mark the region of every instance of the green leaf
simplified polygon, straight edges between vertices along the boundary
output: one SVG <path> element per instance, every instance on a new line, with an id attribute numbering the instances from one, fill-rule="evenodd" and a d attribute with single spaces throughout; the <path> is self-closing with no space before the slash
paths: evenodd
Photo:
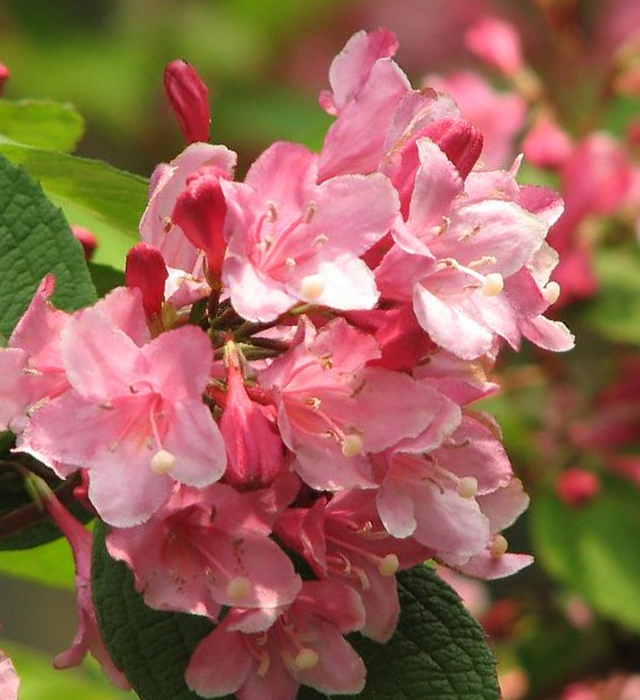
<path id="1" fill-rule="evenodd" d="M 31 176 L 39 181 L 48 197 L 62 209 L 70 223 L 86 227 L 98 238 L 99 244 L 94 261 L 123 269 L 126 251 L 138 240 L 138 224 L 147 203 L 147 181 L 140 177 L 117 169 L 103 162 L 25 146 L 0 138 L 0 152 L 16 164 L 22 165 Z"/>
<path id="2" fill-rule="evenodd" d="M 530 517 L 534 547 L 542 564 L 550 574 L 569 586 L 578 593 L 600 614 L 613 619 L 636 632 L 640 631 L 640 596 L 637 591 L 640 578 L 640 549 L 632 534 L 640 530 L 640 492 L 623 479 L 609 477 L 603 480 L 601 492 L 587 505 L 571 508 L 563 504 L 552 492 L 541 493 L 532 502 Z"/>
<path id="3" fill-rule="evenodd" d="M 629 247 L 606 248 L 599 250 L 595 259 L 596 272 L 601 283 L 601 290 L 585 309 L 583 317 L 588 327 L 602 336 L 614 341 L 631 343 L 636 345 L 640 344 L 640 251 L 635 246 Z"/>
<path id="4" fill-rule="evenodd" d="M 13 643 L 6 643 L 4 638 L 1 643 L 2 648 L 11 658 L 20 677 L 20 700 L 135 700 L 133 694 L 120 691 L 112 687 L 105 678 L 86 665 L 78 669 L 72 669 L 61 672 L 53 668 L 49 657 L 31 648 Z"/>
<path id="5" fill-rule="evenodd" d="M 124 275 L 122 271 L 107 265 L 97 264 L 90 261 L 89 269 L 93 283 L 97 291 L 99 297 L 103 297 L 116 287 L 120 286 L 124 286 L 125 282 Z"/>
<path id="6" fill-rule="evenodd" d="M 56 290 L 53 299 L 55 305 L 68 311 L 93 303 L 96 298 L 95 290 L 91 282 L 81 247 L 72 234 L 62 214 L 47 199 L 39 186 L 31 180 L 25 172 L 0 155 L 0 335 L 8 337 L 27 307 L 42 278 L 51 271 L 56 276 Z"/>
<path id="7" fill-rule="evenodd" d="M 84 122 L 81 116 L 71 104 L 62 104 L 47 100 L 22 100 L 18 101 L 0 100 L 0 133 L 14 141 L 32 146 L 53 150 L 68 152 L 72 151 L 84 133 Z"/>
<path id="8" fill-rule="evenodd" d="M 398 578 L 402 611 L 399 626 L 392 640 L 384 646 L 354 634 L 350 641 L 362 656 L 368 669 L 368 679 L 365 691 L 357 697 L 363 700 L 497 700 L 499 695 L 494 662 L 481 629 L 465 610 L 457 594 L 430 569 L 425 566 L 401 573 Z M 98 618 L 105 642 L 118 666 L 122 668 L 142 700 L 197 700 L 198 696 L 186 687 L 183 677 L 191 653 L 199 641 L 213 629 L 211 623 L 201 617 L 150 610 L 135 590 L 131 573 L 125 565 L 110 558 L 104 545 L 106 527 L 97 523 L 95 531 L 93 570 L 93 594 Z M 300 688 L 299 700 L 320 700 L 324 696 L 309 688 Z"/>
<path id="9" fill-rule="evenodd" d="M 74 566 L 69 546 L 65 538 L 61 538 L 51 543 L 28 550 L 4 551 L 0 552 L 0 573 L 17 578 L 30 580 L 49 587 L 74 590 Z"/>

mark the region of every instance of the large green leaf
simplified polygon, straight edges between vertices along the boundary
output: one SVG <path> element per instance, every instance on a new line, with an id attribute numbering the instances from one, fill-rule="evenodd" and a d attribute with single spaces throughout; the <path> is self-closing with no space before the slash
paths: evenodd
<path id="1" fill-rule="evenodd" d="M 38 180 L 48 197 L 63 210 L 69 222 L 88 228 L 98 237 L 99 245 L 95 258 L 96 262 L 123 268 L 126 251 L 137 241 L 138 224 L 147 202 L 147 181 L 140 177 L 117 169 L 103 162 L 30 147 L 0 138 L 0 152 L 14 163 L 22 166 L 33 178 Z"/>
<path id="2" fill-rule="evenodd" d="M 530 517 L 534 545 L 540 561 L 552 576 L 556 577 L 582 596 L 596 611 L 636 631 L 640 631 L 640 551 L 634 534 L 640 531 L 640 491 L 623 479 L 607 478 L 603 483 L 602 491 L 589 504 L 572 508 L 565 505 L 551 492 L 541 493 L 533 500 Z"/>
<path id="3" fill-rule="evenodd" d="M 497 700 L 499 694 L 493 658 L 486 644 L 483 632 L 463 607 L 456 593 L 424 565 L 403 573 L 398 577 L 402 612 L 398 629 L 389 644 L 380 645 L 354 634 L 350 640 L 363 658 L 368 670 L 368 683 L 359 700 Z M 198 642 L 213 629 L 211 623 L 200 617 L 150 610 L 134 588 L 132 574 L 125 565 L 110 558 L 104 545 L 105 527 L 98 524 L 95 531 L 93 570 L 93 595 L 99 622 L 107 645 L 117 665 L 122 668 L 142 700 L 197 700 L 198 696 L 186 687 L 183 677 L 190 655 Z M 324 696 L 308 688 L 300 688 L 299 700 L 321 700 Z"/>
<path id="4" fill-rule="evenodd" d="M 28 305 L 39 283 L 47 273 L 52 272 L 56 278 L 56 290 L 53 300 L 58 307 L 71 310 L 90 304 L 97 298 L 91 281 L 81 247 L 72 234 L 61 212 L 54 207 L 36 183 L 31 180 L 24 170 L 14 165 L 0 155 L 0 335 L 8 337 Z"/>
<path id="5" fill-rule="evenodd" d="M 68 152 L 72 151 L 84 133 L 84 122 L 81 116 L 72 105 L 66 103 L 62 104 L 47 100 L 22 100 L 18 101 L 0 100 L 0 133 L 13 141 L 41 148 Z"/>

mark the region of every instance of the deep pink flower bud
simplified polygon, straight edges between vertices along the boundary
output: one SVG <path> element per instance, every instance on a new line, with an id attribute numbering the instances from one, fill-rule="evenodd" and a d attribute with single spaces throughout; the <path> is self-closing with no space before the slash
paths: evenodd
<path id="1" fill-rule="evenodd" d="M 485 62 L 505 75 L 512 76 L 521 71 L 523 66 L 520 38 L 517 31 L 513 25 L 495 17 L 486 17 L 470 28 L 465 35 L 465 42 L 467 49 Z"/>
<path id="2" fill-rule="evenodd" d="M 10 76 L 10 71 L 8 67 L 0 62 L 0 97 L 2 97 L 4 91 L 4 87 L 6 83 Z"/>
<path id="3" fill-rule="evenodd" d="M 479 158 L 483 147 L 483 135 L 474 125 L 464 119 L 444 119 L 431 123 L 423 133 L 436 143 L 454 165 L 463 179 L 467 177 Z"/>
<path id="4" fill-rule="evenodd" d="M 227 455 L 227 466 L 224 477 L 229 484 L 240 490 L 250 490 L 264 488 L 272 484 L 282 469 L 284 462 L 282 442 L 272 422 L 267 418 L 262 407 L 250 399 L 244 386 L 243 374 L 238 354 L 233 344 L 228 344 L 226 348 L 227 386 L 227 400 L 220 423 L 220 430 L 224 439 Z"/>
<path id="5" fill-rule="evenodd" d="M 152 245 L 145 242 L 140 242 L 132 247 L 127 254 L 125 270 L 125 280 L 127 288 L 137 287 L 142 291 L 143 305 L 146 313 L 149 317 L 160 314 L 164 298 L 165 284 L 168 274 L 164 259 L 160 251 Z"/>
<path id="6" fill-rule="evenodd" d="M 209 133 L 210 114 L 207 97 L 208 89 L 194 68 L 184 60 L 174 60 L 167 65 L 164 72 L 164 85 L 167 97 L 187 144 L 208 141 Z"/>
<path id="7" fill-rule="evenodd" d="M 573 507 L 577 507 L 583 505 L 592 499 L 600 490 L 600 483 L 598 477 L 591 472 L 578 468 L 571 468 L 562 473 L 556 484 L 556 491 L 559 498 L 567 505 Z"/>
<path id="8" fill-rule="evenodd" d="M 214 165 L 200 169 L 186 179 L 186 186 L 176 200 L 171 216 L 172 221 L 180 227 L 189 241 L 205 253 L 211 281 L 219 279 L 226 248 L 223 232 L 227 211 L 227 205 L 220 184 L 220 179 L 229 179 L 228 173 Z"/>
<path id="9" fill-rule="evenodd" d="M 74 236 L 81 244 L 83 248 L 86 260 L 91 260 L 98 245 L 98 241 L 92 232 L 85 228 L 78 226 L 71 226 L 71 229 Z"/>

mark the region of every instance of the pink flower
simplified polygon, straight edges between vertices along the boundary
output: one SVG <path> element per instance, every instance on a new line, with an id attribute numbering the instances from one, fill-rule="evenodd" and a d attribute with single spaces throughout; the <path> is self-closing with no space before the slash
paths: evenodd
<path id="1" fill-rule="evenodd" d="M 365 616 L 360 598 L 352 589 L 332 582 L 304 582 L 301 593 L 267 629 L 256 624 L 252 612 L 240 609 L 232 610 L 210 635 L 197 646 L 186 671 L 187 685 L 198 694 L 212 698 L 235 693 L 238 700 L 295 700 L 300 684 L 310 686 L 325 694 L 357 694 L 363 690 L 366 672 L 363 662 L 342 635 L 362 628 Z"/>
<path id="2" fill-rule="evenodd" d="M 229 243 L 223 269 L 223 281 L 228 288 L 233 307 L 243 317 L 251 321 L 270 322 L 300 301 L 343 309 L 370 309 L 377 303 L 378 295 L 372 274 L 360 257 L 386 233 L 397 212 L 397 197 L 389 181 L 382 175 L 334 177 L 317 185 L 317 157 L 303 147 L 288 143 L 276 143 L 258 158 L 249 171 L 243 184 L 220 181 L 228 206 L 228 229 Z"/>
<path id="3" fill-rule="evenodd" d="M 332 63 L 329 74 L 331 89 L 320 94 L 321 106 L 338 117 L 327 133 L 319 160 L 319 176 L 321 181 L 345 173 L 369 173 L 375 171 L 386 158 L 392 158 L 394 153 L 411 139 L 417 138 L 424 126 L 440 119 L 460 116 L 452 100 L 444 96 L 439 96 L 433 91 L 413 91 L 405 74 L 391 58 L 397 49 L 396 37 L 385 29 L 367 33 L 362 31 L 355 34 Z"/>
<path id="4" fill-rule="evenodd" d="M 381 355 L 374 338 L 351 328 L 342 318 L 333 321 L 318 331 L 303 317 L 291 349 L 257 376 L 262 387 L 272 392 L 278 411 L 278 422 L 283 441 L 295 453 L 297 460 L 294 466 L 303 480 L 313 488 L 332 491 L 354 488 L 372 488 L 376 486 L 367 453 L 385 449 L 406 437 L 414 437 L 426 430 L 442 408 L 443 398 L 405 374 L 367 365 Z"/>
<path id="5" fill-rule="evenodd" d="M 107 540 L 108 549 L 112 557 L 126 562 L 134 573 L 137 587 L 143 594 L 147 604 L 156 609 L 182 611 L 217 619 L 222 605 L 266 610 L 278 608 L 291 603 L 300 589 L 301 582 L 286 554 L 269 537 L 271 526 L 277 515 L 296 495 L 298 480 L 293 477 L 282 481 L 272 490 L 239 495 L 229 486 L 218 484 L 199 490 L 177 486 L 169 500 L 144 524 L 128 529 L 112 529 Z"/>
<path id="6" fill-rule="evenodd" d="M 42 503 L 68 541 L 72 551 L 75 567 L 75 580 L 78 620 L 78 630 L 70 648 L 55 657 L 54 666 L 60 670 L 79 665 L 88 652 L 97 660 L 108 679 L 115 685 L 124 690 L 129 690 L 130 686 L 125 676 L 114 664 L 103 642 L 97 620 L 91 593 L 91 574 L 92 536 L 60 503 L 52 492 L 43 486 L 40 490 L 45 489 L 42 493 Z"/>
<path id="7" fill-rule="evenodd" d="M 78 313 L 68 320 L 61 343 L 61 353 L 68 379 L 73 390 L 48 403 L 34 414 L 19 447 L 52 466 L 63 477 L 80 467 L 90 471 L 89 497 L 104 521 L 117 526 L 129 526 L 145 521 L 169 496 L 175 480 L 196 486 L 205 486 L 218 480 L 223 473 L 226 459 L 223 441 L 209 410 L 202 401 L 213 353 L 208 338 L 200 329 L 190 326 L 164 333 L 154 340 L 140 345 L 107 314 L 103 303 Z M 127 290 L 113 299 L 123 298 L 124 305 L 116 305 L 119 310 L 127 309 L 128 298 L 137 300 L 137 320 L 147 326 L 137 290 Z"/>
<path id="8" fill-rule="evenodd" d="M 384 529 L 376 511 L 375 496 L 370 491 L 355 490 L 335 495 L 329 502 L 326 498 L 319 498 L 311 508 L 291 508 L 284 512 L 278 521 L 276 530 L 285 543 L 305 558 L 317 576 L 351 586 L 360 595 L 366 611 L 366 622 L 362 630 L 363 634 L 382 643 L 388 641 L 396 627 L 400 610 L 395 573 L 399 570 L 420 564 L 431 556 L 432 551 L 410 538 L 400 540 L 390 536 Z"/>
<path id="9" fill-rule="evenodd" d="M 376 270 L 376 279 L 384 297 L 407 303 L 411 299 L 418 323 L 439 346 L 465 360 L 472 360 L 488 351 L 498 335 L 517 348 L 522 334 L 535 339 L 546 348 L 565 349 L 571 345 L 562 328 L 539 328 L 545 322 L 537 320 L 550 304 L 542 286 L 548 265 L 535 276 L 527 268 L 542 249 L 546 233 L 561 211 L 560 201 L 545 191 L 518 187 L 512 172 L 505 171 L 471 172 L 464 183 L 454 164 L 431 139 L 425 137 L 416 142 L 419 160 L 405 221 L 398 219 L 392 231 L 395 242 Z M 541 268 L 542 261 L 532 267 Z"/>
<path id="10" fill-rule="evenodd" d="M 11 430 L 17 433 L 22 432 L 28 421 L 28 417 L 34 406 L 46 399 L 56 397 L 68 390 L 69 385 L 60 351 L 60 334 L 70 315 L 55 308 L 49 300 L 54 290 L 54 277 L 48 274 L 40 284 L 26 311 L 16 326 L 8 342 L 8 347 L 0 350 L 0 430 Z"/>
<path id="11" fill-rule="evenodd" d="M 412 536 L 424 546 L 430 548 L 441 562 L 462 570 L 485 551 L 497 552 L 491 549 L 495 533 L 512 523 L 529 503 L 519 484 L 513 477 L 510 465 L 500 442 L 496 426 L 483 414 L 463 416 L 461 426 L 435 449 L 424 451 L 420 440 L 405 442 L 401 448 L 376 457 L 375 462 L 382 482 L 378 495 L 378 510 L 384 526 L 391 535 L 400 538 Z M 478 572 L 470 575 L 483 576 L 478 565 Z"/>

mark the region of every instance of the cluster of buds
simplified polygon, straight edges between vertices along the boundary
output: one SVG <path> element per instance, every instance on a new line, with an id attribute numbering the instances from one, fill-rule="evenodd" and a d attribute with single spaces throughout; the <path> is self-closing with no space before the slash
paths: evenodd
<path id="1" fill-rule="evenodd" d="M 399 612 L 395 573 L 430 559 L 480 579 L 506 576 L 531 562 L 529 555 L 510 553 L 502 531 L 526 508 L 528 499 L 512 470 L 493 419 L 470 405 L 497 390 L 488 376 L 503 341 L 517 349 L 523 337 L 548 350 L 568 350 L 574 339 L 563 325 L 543 316 L 560 291 L 548 278 L 558 259 L 544 239 L 563 207 L 552 191 L 516 184 L 518 161 L 508 170 L 483 170 L 477 165 L 483 135 L 461 116 L 453 100 L 432 90 L 414 90 L 392 57 L 398 46 L 389 31 L 356 34 L 330 66 L 331 90 L 321 93 L 320 105 L 335 118 L 319 155 L 293 143 L 275 143 L 254 162 L 242 183 L 234 180 L 235 153 L 190 137 L 209 132 L 205 93 L 194 72 L 172 67 L 167 86 L 189 145 L 174 161 L 156 168 L 140 229 L 142 240 L 127 256 L 126 283 L 89 308 L 71 314 L 55 309 L 49 302 L 55 280 L 46 277 L 0 356 L 2 387 L 0 427 L 17 433 L 17 450 L 35 456 L 63 479 L 81 469 L 91 505 L 110 528 L 106 543 L 111 556 L 128 564 L 148 606 L 208 617 L 218 625 L 197 647 L 186 670 L 186 684 L 201 696 L 294 700 L 302 683 L 329 695 L 359 693 L 365 685 L 365 665 L 343 636 L 355 630 L 383 644 L 393 635 Z M 93 617 L 86 613 L 78 646 L 96 646 Z"/>

